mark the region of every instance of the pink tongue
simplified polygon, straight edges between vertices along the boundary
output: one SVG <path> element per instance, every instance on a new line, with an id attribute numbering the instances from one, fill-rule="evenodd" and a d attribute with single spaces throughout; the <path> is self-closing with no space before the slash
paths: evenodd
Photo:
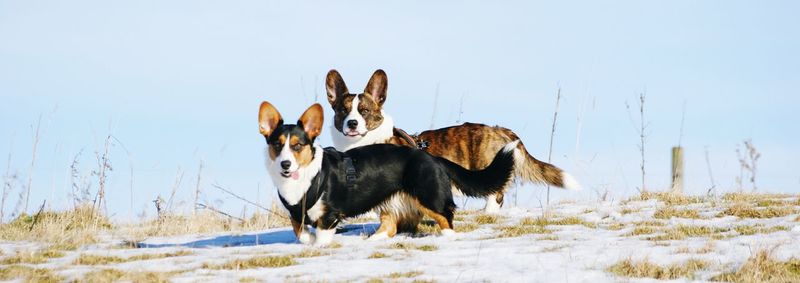
<path id="1" fill-rule="evenodd" d="M 292 179 L 297 180 L 299 179 L 299 175 L 298 171 L 296 171 L 292 173 L 291 176 Z"/>

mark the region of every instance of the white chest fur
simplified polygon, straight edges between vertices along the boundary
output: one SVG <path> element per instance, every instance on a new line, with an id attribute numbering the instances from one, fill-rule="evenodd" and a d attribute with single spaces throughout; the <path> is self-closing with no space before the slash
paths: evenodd
<path id="1" fill-rule="evenodd" d="M 268 158 L 267 159 L 269 164 L 267 164 L 269 174 L 281 197 L 290 205 L 295 205 L 300 201 L 310 187 L 312 181 L 321 169 L 323 156 L 323 150 L 319 145 L 315 145 L 315 153 L 311 163 L 298 169 L 299 178 L 295 180 L 296 179 L 282 177 L 274 161 Z"/>
<path id="2" fill-rule="evenodd" d="M 382 112 L 383 120 L 382 124 L 378 127 L 368 132 L 363 136 L 350 137 L 346 136 L 333 125 L 330 127 L 332 139 L 335 148 L 340 151 L 344 151 L 362 146 L 381 143 L 385 143 L 387 139 L 392 138 L 394 126 L 393 120 L 390 116 Z"/>

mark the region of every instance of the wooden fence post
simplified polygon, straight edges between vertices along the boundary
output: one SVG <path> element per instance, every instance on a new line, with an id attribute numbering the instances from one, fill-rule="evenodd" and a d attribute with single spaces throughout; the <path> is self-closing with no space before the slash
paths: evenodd
<path id="1" fill-rule="evenodd" d="M 683 156 L 683 151 L 682 147 L 672 147 L 672 184 L 671 193 L 683 194 L 684 177 L 683 175 L 684 171 Z"/>

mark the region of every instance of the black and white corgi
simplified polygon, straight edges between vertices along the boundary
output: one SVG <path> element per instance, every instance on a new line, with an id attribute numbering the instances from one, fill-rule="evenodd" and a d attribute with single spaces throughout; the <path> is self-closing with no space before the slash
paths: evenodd
<path id="1" fill-rule="evenodd" d="M 304 112 L 295 125 L 285 124 L 279 112 L 268 102 L 262 102 L 259 111 L 259 128 L 267 143 L 267 169 L 278 191 L 280 200 L 290 213 L 293 229 L 300 242 L 321 245 L 329 244 L 340 220 L 362 214 L 386 202 L 395 195 L 401 194 L 412 200 L 418 209 L 436 221 L 443 235 L 453 234 L 453 217 L 456 206 L 451 195 L 451 186 L 455 186 L 469 196 L 483 196 L 495 193 L 505 187 L 511 179 L 514 168 L 514 154 L 517 142 L 511 142 L 498 152 L 489 166 L 479 171 L 470 171 L 452 162 L 413 148 L 387 144 L 370 145 L 343 152 L 330 148 L 324 149 L 314 143 L 320 133 L 323 123 L 323 108 L 318 104 L 314 104 Z M 316 236 L 306 232 L 305 223 L 316 227 Z"/>

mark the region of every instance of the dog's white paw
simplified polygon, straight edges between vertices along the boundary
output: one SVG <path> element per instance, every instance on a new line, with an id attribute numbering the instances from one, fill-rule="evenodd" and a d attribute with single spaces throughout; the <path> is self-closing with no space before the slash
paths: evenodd
<path id="1" fill-rule="evenodd" d="M 303 244 L 312 244 L 315 240 L 315 236 L 312 234 L 306 231 L 303 231 L 298 237 L 298 241 Z"/>
<path id="2" fill-rule="evenodd" d="M 375 233 L 369 237 L 368 238 L 367 240 L 370 241 L 377 241 L 384 240 L 389 238 L 387 233 L 385 232 L 378 232 L 380 233 Z"/>
<path id="3" fill-rule="evenodd" d="M 454 230 L 450 229 L 444 229 L 442 230 L 441 231 L 441 235 L 444 237 L 451 238 L 457 235 L 457 234 Z"/>
<path id="4" fill-rule="evenodd" d="M 316 234 L 316 240 L 314 241 L 314 245 L 317 246 L 326 246 L 330 244 L 336 231 L 336 229 L 317 229 Z"/>
<path id="5" fill-rule="evenodd" d="M 486 197 L 486 205 L 484 209 L 484 212 L 488 214 L 495 214 L 499 213 L 501 206 L 496 200 L 496 196 L 495 195 L 491 195 Z"/>

